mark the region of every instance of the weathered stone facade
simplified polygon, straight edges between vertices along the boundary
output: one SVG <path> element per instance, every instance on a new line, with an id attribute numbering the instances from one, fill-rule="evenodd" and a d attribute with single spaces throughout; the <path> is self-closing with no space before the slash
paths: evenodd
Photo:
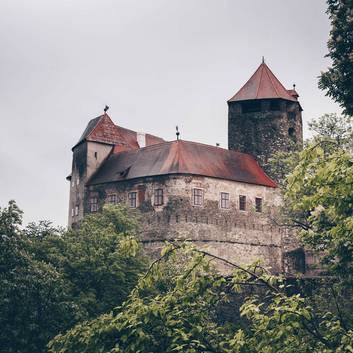
<path id="1" fill-rule="evenodd" d="M 135 190 L 138 194 L 137 209 L 141 216 L 141 228 L 140 237 L 146 248 L 153 253 L 158 252 L 164 244 L 165 240 L 186 239 L 191 241 L 196 246 L 207 250 L 214 254 L 239 264 L 247 264 L 259 260 L 274 272 L 282 272 L 284 268 L 283 259 L 283 239 L 288 237 L 287 230 L 274 224 L 271 219 L 275 217 L 281 201 L 278 189 L 262 186 L 198 176 L 186 175 L 169 175 L 137 180 L 89 186 L 87 190 L 85 212 L 90 212 L 90 198 L 99 198 L 99 209 L 109 200 L 109 195 L 116 195 L 116 201 L 128 204 L 128 193 Z M 203 202 L 201 206 L 193 206 L 192 193 L 193 188 L 201 189 L 203 193 Z M 162 206 L 154 206 L 154 193 L 156 189 L 162 189 L 164 198 Z M 221 192 L 229 194 L 229 208 L 221 208 L 220 202 Z M 246 196 L 246 211 L 239 210 L 239 195 Z M 260 198 L 263 202 L 262 212 L 255 212 L 255 198 Z"/>
<path id="2" fill-rule="evenodd" d="M 76 223 L 84 217 L 84 206 L 85 184 L 112 150 L 112 146 L 107 144 L 94 142 L 85 142 L 76 146 L 73 150 L 72 172 L 69 178 L 70 180 L 69 213 L 68 218 L 68 223 L 69 227 Z"/>
<path id="3" fill-rule="evenodd" d="M 265 99 L 261 100 L 256 100 L 229 102 L 228 131 L 228 139 L 229 149 L 240 151 L 255 156 L 260 164 L 271 177 L 276 178 L 272 173 L 267 163 L 270 157 L 275 153 L 280 151 L 287 152 L 300 148 L 303 142 L 302 131 L 302 117 L 300 104 L 296 102 L 279 99 Z"/>

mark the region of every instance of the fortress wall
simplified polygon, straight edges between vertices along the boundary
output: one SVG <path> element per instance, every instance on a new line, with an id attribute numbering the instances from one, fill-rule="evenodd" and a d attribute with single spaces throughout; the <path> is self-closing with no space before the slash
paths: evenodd
<path id="1" fill-rule="evenodd" d="M 127 202 L 127 192 L 144 189 L 144 200 L 139 204 L 138 211 L 140 218 L 140 237 L 147 251 L 153 254 L 158 253 L 163 246 L 165 240 L 185 239 L 192 241 L 194 245 L 211 253 L 239 264 L 248 264 L 258 260 L 274 272 L 279 272 L 283 271 L 282 246 L 283 238 L 287 233 L 286 229 L 277 226 L 270 220 L 275 216 L 275 210 L 280 205 L 281 199 L 277 189 L 238 182 L 195 176 L 177 175 L 179 176 L 161 176 L 139 180 L 112 183 L 88 187 L 86 201 L 92 196 L 99 197 L 101 207 L 109 194 L 116 194 L 119 202 Z M 192 206 L 192 188 L 201 188 L 204 192 L 204 201 L 203 206 Z M 161 187 L 164 191 L 164 206 L 153 206 L 153 190 Z M 230 196 L 230 209 L 220 209 L 220 192 L 228 192 Z M 247 211 L 239 211 L 239 195 L 245 195 L 247 199 Z M 255 212 L 255 197 L 261 197 L 263 201 L 263 213 Z M 223 263 L 216 266 L 222 271 L 227 271 Z"/>

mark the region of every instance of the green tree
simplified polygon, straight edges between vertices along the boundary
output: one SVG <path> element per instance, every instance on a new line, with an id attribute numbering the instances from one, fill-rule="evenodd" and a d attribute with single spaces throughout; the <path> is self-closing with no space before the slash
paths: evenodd
<path id="1" fill-rule="evenodd" d="M 120 304 L 127 296 L 136 283 L 138 276 L 145 268 L 146 262 L 141 253 L 140 247 L 134 236 L 137 231 L 137 222 L 123 205 L 106 205 L 101 213 L 86 216 L 78 230 L 70 230 L 59 236 L 53 234 L 48 236 L 32 238 L 32 250 L 35 258 L 53 265 L 60 270 L 72 287 L 72 299 L 77 307 L 76 315 L 78 321 L 94 318 Z M 41 223 L 40 231 L 34 233 L 39 234 L 46 233 Z"/>
<path id="2" fill-rule="evenodd" d="M 0 351 L 5 353 L 44 352 L 46 344 L 56 333 L 67 329 L 74 323 L 72 315 L 72 304 L 67 300 L 69 288 L 62 274 L 56 270 L 53 266 L 34 259 L 29 251 L 28 240 L 24 237 L 20 228 L 22 221 L 22 213 L 14 201 L 10 201 L 8 207 L 0 209 L 0 311 Z"/>
<path id="3" fill-rule="evenodd" d="M 137 281 L 138 275 L 145 267 L 145 260 L 140 253 L 139 245 L 133 236 L 136 231 L 136 222 L 128 213 L 126 209 L 120 206 L 110 206 L 105 208 L 102 214 L 86 217 L 79 230 L 63 231 L 52 226 L 50 222 L 31 223 L 28 227 L 21 229 L 22 215 L 15 202 L 11 201 L 8 207 L 0 210 L 0 228 L 2 232 L 0 242 L 0 352 L 22 353 L 29 352 L 47 352 L 46 346 L 49 340 L 59 333 L 65 331 L 82 320 L 90 319 L 121 304 Z"/>
<path id="4" fill-rule="evenodd" d="M 48 346 L 52 353 L 69 353 L 80 352 L 84 353 L 103 352 L 108 353 L 163 352 L 208 352 L 227 353 L 240 352 L 255 353 L 260 352 L 271 353 L 284 352 L 288 353 L 307 352 L 321 353 L 346 352 L 352 350 L 353 334 L 351 330 L 343 327 L 337 313 L 331 313 L 326 310 L 325 316 L 318 317 L 314 308 L 307 299 L 298 294 L 291 294 L 292 290 L 282 279 L 272 276 L 257 264 L 244 268 L 226 261 L 234 270 L 233 274 L 227 278 L 218 275 L 210 266 L 210 262 L 221 259 L 201 250 L 186 245 L 170 244 L 164 250 L 160 259 L 152 264 L 145 276 L 140 278 L 139 283 L 122 306 L 92 321 L 78 325 L 65 334 L 57 336 Z M 248 296 L 239 309 L 233 306 L 227 306 L 236 319 L 226 323 L 219 316 L 218 307 L 225 305 L 232 296 L 236 296 L 249 287 L 261 288 Z"/>
<path id="5" fill-rule="evenodd" d="M 325 72 L 321 73 L 319 83 L 319 87 L 327 92 L 327 95 L 340 104 L 345 114 L 352 116 L 353 114 L 353 28 L 353 0 L 327 0 L 328 8 L 327 12 L 331 22 L 331 26 L 330 37 L 328 41 L 328 46 L 329 52 L 327 56 L 332 60 L 332 66 Z"/>

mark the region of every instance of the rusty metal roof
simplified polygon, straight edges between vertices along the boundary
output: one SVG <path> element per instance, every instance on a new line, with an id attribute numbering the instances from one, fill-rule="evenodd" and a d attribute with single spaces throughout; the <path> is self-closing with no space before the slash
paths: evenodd
<path id="1" fill-rule="evenodd" d="M 246 100 L 265 99 L 283 99 L 291 101 L 297 101 L 296 97 L 289 93 L 282 84 L 276 77 L 267 65 L 263 61 L 255 72 L 251 77 L 245 84 L 228 102 L 242 101 Z"/>
<path id="2" fill-rule="evenodd" d="M 242 153 L 208 145 L 181 140 L 166 142 L 135 150 L 125 151 L 111 154 L 87 184 L 92 185 L 127 180 L 144 177 L 175 174 L 185 174 L 198 175 L 230 180 L 272 187 L 276 187 L 275 182 L 268 177 L 252 156 Z"/>
<path id="3" fill-rule="evenodd" d="M 117 150 L 127 150 L 136 149 L 140 148 L 140 147 L 137 141 L 137 132 L 115 125 L 109 116 L 106 113 L 102 115 L 89 121 L 88 125 L 79 140 L 73 148 L 74 148 L 78 145 L 84 141 L 92 141 L 101 142 L 109 144 L 114 145 Z M 153 135 L 145 134 L 146 138 L 146 146 L 152 145 L 158 143 L 164 142 L 163 139 Z"/>

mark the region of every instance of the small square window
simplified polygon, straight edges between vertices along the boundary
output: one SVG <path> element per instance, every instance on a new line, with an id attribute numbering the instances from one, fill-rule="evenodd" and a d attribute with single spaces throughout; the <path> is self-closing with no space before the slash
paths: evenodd
<path id="1" fill-rule="evenodd" d="M 90 212 L 97 212 L 98 210 L 98 201 L 97 197 L 93 197 L 91 198 L 90 199 Z"/>
<path id="2" fill-rule="evenodd" d="M 111 194 L 109 195 L 108 196 L 108 203 L 115 204 L 117 203 L 117 195 L 115 194 Z"/>
<path id="3" fill-rule="evenodd" d="M 198 189 L 194 188 L 193 191 L 193 205 L 200 206 L 202 206 L 203 202 L 203 191 L 202 189 Z"/>
<path id="4" fill-rule="evenodd" d="M 130 208 L 136 208 L 137 206 L 137 192 L 129 192 L 128 195 L 128 203 Z"/>
<path id="5" fill-rule="evenodd" d="M 226 209 L 230 208 L 229 207 L 229 193 L 221 192 L 221 208 Z"/>
<path id="6" fill-rule="evenodd" d="M 154 194 L 154 205 L 157 206 L 163 205 L 164 201 L 163 189 L 155 189 Z"/>
<path id="7" fill-rule="evenodd" d="M 77 204 L 75 207 L 75 216 L 78 216 L 79 212 L 79 207 Z"/>
<path id="8" fill-rule="evenodd" d="M 260 198 L 256 197 L 255 200 L 255 206 L 256 212 L 262 212 L 262 198 Z"/>
<path id="9" fill-rule="evenodd" d="M 239 195 L 239 209 L 243 211 L 247 210 L 246 209 L 246 196 L 242 195 Z"/>

